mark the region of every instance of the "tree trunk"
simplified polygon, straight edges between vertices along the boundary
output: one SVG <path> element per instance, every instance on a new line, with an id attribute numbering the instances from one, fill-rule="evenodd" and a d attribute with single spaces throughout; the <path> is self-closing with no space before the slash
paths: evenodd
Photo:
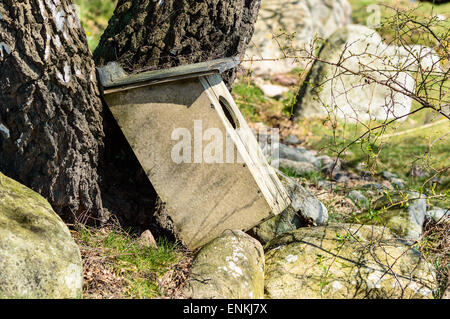
<path id="1" fill-rule="evenodd" d="M 84 32 L 80 25 L 70 0 L 0 0 L 0 171 L 37 191 L 49 200 L 55 210 L 66 220 L 71 220 L 75 217 L 90 216 L 103 220 L 107 217 L 103 212 L 99 181 L 98 164 L 103 146 L 103 127 L 101 114 L 102 104 L 97 86 L 95 67 Z"/>
<path id="2" fill-rule="evenodd" d="M 111 61 L 118 61 L 124 69 L 130 72 L 164 68 L 238 55 L 242 58 L 246 48 L 252 37 L 260 5 L 260 0 L 162 0 L 158 1 L 142 0 L 133 1 L 129 0 L 119 0 L 117 7 L 94 55 L 97 65 L 103 65 Z M 225 75 L 225 80 L 230 88 L 234 78 L 235 70 Z"/>

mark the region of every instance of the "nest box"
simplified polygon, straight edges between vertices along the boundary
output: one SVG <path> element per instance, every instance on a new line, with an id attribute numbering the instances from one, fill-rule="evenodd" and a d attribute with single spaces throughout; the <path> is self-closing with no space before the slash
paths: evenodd
<path id="1" fill-rule="evenodd" d="M 254 136 L 236 105 L 221 76 L 223 72 L 238 65 L 239 60 L 232 58 L 218 60 L 161 70 L 129 75 L 116 63 L 110 63 L 98 71 L 105 99 L 112 113 L 152 184 L 163 202 L 181 240 L 191 249 L 197 248 L 217 237 L 226 229 L 248 230 L 269 218 L 281 213 L 290 203 L 290 199 L 273 169 L 267 162 Z"/>

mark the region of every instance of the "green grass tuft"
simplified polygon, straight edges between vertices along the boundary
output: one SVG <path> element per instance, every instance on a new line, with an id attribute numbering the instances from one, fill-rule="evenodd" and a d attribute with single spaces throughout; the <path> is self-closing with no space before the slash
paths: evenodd
<path id="1" fill-rule="evenodd" d="M 80 18 L 82 25 L 85 30 L 89 45 L 90 49 L 94 51 L 98 44 L 101 36 L 108 24 L 109 19 L 112 15 L 117 3 L 117 0 L 74 0 L 74 4 L 78 6 Z"/>
<path id="2" fill-rule="evenodd" d="M 144 247 L 139 244 L 138 239 L 116 226 L 103 229 L 92 229 L 83 227 L 79 227 L 77 233 L 79 240 L 79 244 L 94 249 L 101 250 L 104 257 L 109 259 L 116 274 L 123 278 L 126 286 L 124 298 L 152 298 L 164 296 L 164 291 L 162 291 L 159 281 L 171 268 L 181 260 L 183 254 L 178 250 L 179 245 L 163 239 L 158 240 L 158 248 Z"/>

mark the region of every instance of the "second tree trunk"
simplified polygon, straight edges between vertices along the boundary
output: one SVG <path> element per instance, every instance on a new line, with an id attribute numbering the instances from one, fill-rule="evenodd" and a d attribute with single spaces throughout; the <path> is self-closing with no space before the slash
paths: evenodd
<path id="1" fill-rule="evenodd" d="M 102 65 L 112 61 L 118 61 L 126 71 L 133 72 L 171 67 L 226 57 L 238 56 L 242 57 L 252 36 L 260 5 L 260 0 L 205 0 L 201 1 L 187 0 L 161 0 L 157 1 L 143 0 L 136 1 L 124 0 L 119 0 L 113 16 L 94 54 L 97 65 Z M 225 80 L 230 88 L 234 77 L 234 70 L 225 75 Z"/>

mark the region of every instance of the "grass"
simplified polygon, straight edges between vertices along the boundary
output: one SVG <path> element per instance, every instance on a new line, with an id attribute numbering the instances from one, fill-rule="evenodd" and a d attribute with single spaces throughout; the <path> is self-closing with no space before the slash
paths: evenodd
<path id="1" fill-rule="evenodd" d="M 80 248 L 83 257 L 85 282 L 84 293 L 84 298 L 130 298 L 137 299 L 163 297 L 170 297 L 175 293 L 180 293 L 177 287 L 169 287 L 167 279 L 174 275 L 174 268 L 181 269 L 179 265 L 187 261 L 187 256 L 185 252 L 181 251 L 178 245 L 163 239 L 158 240 L 158 248 L 146 247 L 141 245 L 137 237 L 115 225 L 99 229 L 80 226 L 72 233 Z"/>
<path id="2" fill-rule="evenodd" d="M 379 139 L 376 131 L 372 136 L 350 146 L 347 151 L 343 153 L 343 157 L 351 166 L 355 166 L 360 162 L 366 161 L 374 172 L 380 172 L 384 170 L 391 170 L 406 178 L 409 171 L 414 165 L 424 164 L 437 170 L 450 166 L 450 160 L 448 156 L 450 149 L 449 136 L 445 135 L 450 131 L 450 122 L 440 122 L 435 126 L 416 130 L 408 134 Z M 335 156 L 345 147 L 360 136 L 367 130 L 361 126 L 350 124 L 341 124 L 335 131 L 327 121 L 313 120 L 300 120 L 298 126 L 307 127 L 313 134 L 307 141 L 307 146 L 327 153 L 331 156 Z M 396 124 L 393 128 L 388 128 L 387 132 L 399 132 L 419 126 L 414 118 L 410 118 L 406 123 Z M 388 136 L 388 133 L 381 136 Z"/>
<path id="3" fill-rule="evenodd" d="M 258 88 L 249 82 L 245 81 L 240 81 L 233 86 L 233 93 L 237 99 L 236 101 L 239 106 L 241 111 L 246 119 L 252 122 L 257 122 L 261 120 L 259 115 L 266 105 L 270 103 L 268 98 L 264 96 L 263 92 Z"/>
<path id="4" fill-rule="evenodd" d="M 313 171 L 301 174 L 299 174 L 293 170 L 288 168 L 280 167 L 280 171 L 281 171 L 288 176 L 296 179 L 302 181 L 307 181 L 308 183 L 317 184 L 319 181 L 324 179 L 324 175 L 321 172 Z"/>
<path id="5" fill-rule="evenodd" d="M 82 25 L 85 30 L 87 37 L 90 49 L 94 51 L 98 44 L 101 36 L 108 24 L 108 22 L 113 13 L 116 6 L 117 0 L 74 0 L 74 4 L 78 6 L 80 18 Z"/>

